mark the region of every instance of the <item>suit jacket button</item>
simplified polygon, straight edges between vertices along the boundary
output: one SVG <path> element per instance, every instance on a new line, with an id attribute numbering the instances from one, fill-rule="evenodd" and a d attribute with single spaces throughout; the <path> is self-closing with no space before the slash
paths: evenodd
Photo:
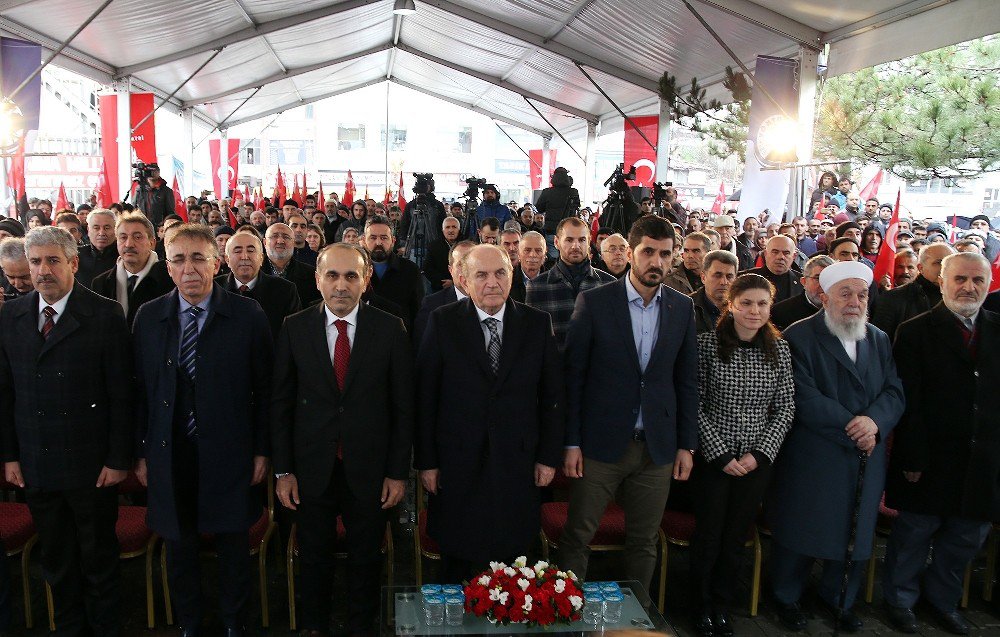
<path id="1" fill-rule="evenodd" d="M 340 406 L 342 407 L 338 407 L 338 413 L 343 413 L 344 411 L 344 407 Z"/>
<path id="2" fill-rule="evenodd" d="M 639 410 L 638 409 L 634 409 L 633 408 L 632 413 L 637 415 L 639 412 Z"/>
<path id="3" fill-rule="evenodd" d="M 169 406 L 169 402 L 165 400 L 163 402 L 164 407 L 165 406 Z"/>
<path id="4" fill-rule="evenodd" d="M 38 416 L 45 416 L 45 412 L 43 410 L 39 410 L 36 414 Z"/>
<path id="5" fill-rule="evenodd" d="M 37 373 L 36 376 L 36 378 L 41 379 L 42 377 L 42 373 Z"/>
<path id="6" fill-rule="evenodd" d="M 166 447 L 168 446 L 168 442 L 164 440 L 165 441 L 161 441 L 161 445 L 162 447 Z"/>
<path id="7" fill-rule="evenodd" d="M 166 362 L 166 363 L 168 366 L 172 365 L 173 360 L 168 358 Z"/>

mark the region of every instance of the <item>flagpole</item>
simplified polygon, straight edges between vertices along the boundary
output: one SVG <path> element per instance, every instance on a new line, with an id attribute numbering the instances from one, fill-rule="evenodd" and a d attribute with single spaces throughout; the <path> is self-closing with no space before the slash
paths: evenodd
<path id="1" fill-rule="evenodd" d="M 391 82 L 386 82 L 385 118 L 385 132 L 384 139 L 385 143 L 384 164 L 384 182 L 387 192 L 389 187 L 388 176 L 389 139 L 389 89 Z"/>

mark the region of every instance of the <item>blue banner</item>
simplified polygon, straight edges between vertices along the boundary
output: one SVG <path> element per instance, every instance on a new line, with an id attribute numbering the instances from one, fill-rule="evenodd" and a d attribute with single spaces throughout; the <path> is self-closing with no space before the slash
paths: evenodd
<path id="1" fill-rule="evenodd" d="M 10 38 L 0 38 L 0 76 L 2 80 L 0 91 L 4 96 L 9 95 L 29 76 L 41 65 L 41 45 Z M 14 101 L 20 109 L 25 121 L 25 130 L 39 130 L 39 122 L 41 86 L 41 74 L 39 74 L 15 96 Z"/>

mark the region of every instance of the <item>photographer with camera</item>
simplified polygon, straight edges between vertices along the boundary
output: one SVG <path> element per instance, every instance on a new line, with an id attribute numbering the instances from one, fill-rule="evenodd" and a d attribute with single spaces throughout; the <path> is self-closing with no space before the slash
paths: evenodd
<path id="1" fill-rule="evenodd" d="M 641 215 L 639 208 L 633 197 L 627 181 L 635 181 L 635 166 L 631 167 L 628 173 L 624 173 L 624 164 L 619 164 L 609 178 L 603 184 L 610 189 L 607 198 L 603 203 L 603 211 L 599 224 L 626 237 L 632 225 Z"/>
<path id="2" fill-rule="evenodd" d="M 423 268 L 423 262 L 427 255 L 428 246 L 441 236 L 441 227 L 446 213 L 444 206 L 434 195 L 434 182 L 432 173 L 412 173 L 416 181 L 412 190 L 417 197 L 408 202 L 399 222 L 396 239 L 405 257 Z"/>
<path id="3" fill-rule="evenodd" d="M 134 172 L 133 179 L 138 182 L 134 202 L 135 208 L 143 212 L 155 227 L 161 224 L 165 216 L 174 212 L 174 194 L 172 190 L 160 176 L 160 169 L 157 163 L 146 164 L 139 162 L 133 165 Z"/>
<path id="4" fill-rule="evenodd" d="M 537 213 L 545 214 L 543 232 L 546 238 L 549 258 L 555 258 L 558 254 L 554 244 L 557 226 L 564 218 L 574 216 L 580 205 L 580 196 L 578 190 L 572 187 L 573 180 L 565 167 L 557 167 L 551 176 L 550 187 L 542 191 L 535 206 Z"/>
<path id="5" fill-rule="evenodd" d="M 501 227 L 512 217 L 509 207 L 499 202 L 500 194 L 497 188 L 494 184 L 486 184 L 483 188 L 483 200 L 476 210 L 478 222 L 481 228 L 483 221 L 489 218 L 497 218 Z"/>

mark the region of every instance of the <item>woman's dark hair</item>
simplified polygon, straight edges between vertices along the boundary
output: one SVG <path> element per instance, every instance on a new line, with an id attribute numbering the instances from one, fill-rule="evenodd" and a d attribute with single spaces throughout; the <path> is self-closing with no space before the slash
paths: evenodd
<path id="1" fill-rule="evenodd" d="M 50 221 L 44 214 L 40 209 L 32 209 L 27 216 L 27 221 L 29 221 L 33 218 L 37 218 L 40 226 L 46 226 L 50 225 Z"/>
<path id="2" fill-rule="evenodd" d="M 768 291 L 773 304 L 775 292 L 774 286 L 764 277 L 756 274 L 746 273 L 737 277 L 728 290 L 726 299 L 727 303 L 716 326 L 716 330 L 718 342 L 718 354 L 721 360 L 727 363 L 731 360 L 733 353 L 739 346 L 740 340 L 735 329 L 735 322 L 729 307 L 743 293 L 750 290 L 758 289 Z M 774 366 L 778 366 L 778 356 L 776 343 L 782 334 L 768 321 L 757 332 L 751 344 L 763 350 L 765 359 Z"/>

